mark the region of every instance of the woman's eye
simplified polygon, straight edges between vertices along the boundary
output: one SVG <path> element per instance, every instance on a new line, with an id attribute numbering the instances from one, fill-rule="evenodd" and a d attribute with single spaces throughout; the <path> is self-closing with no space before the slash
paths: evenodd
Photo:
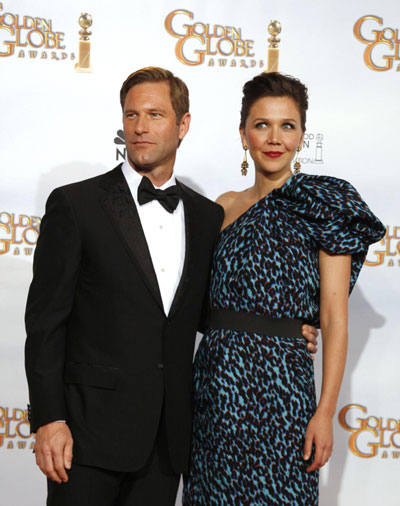
<path id="1" fill-rule="evenodd" d="M 284 123 L 283 126 L 283 128 L 288 129 L 293 129 L 295 128 L 293 124 L 289 123 Z"/>
<path id="2" fill-rule="evenodd" d="M 267 123 L 265 122 L 260 122 L 256 123 L 255 127 L 258 128 L 263 128 L 267 126 Z"/>

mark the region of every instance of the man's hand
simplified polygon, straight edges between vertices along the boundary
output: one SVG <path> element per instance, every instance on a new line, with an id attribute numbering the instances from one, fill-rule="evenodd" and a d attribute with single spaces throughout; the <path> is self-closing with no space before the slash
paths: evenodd
<path id="1" fill-rule="evenodd" d="M 307 349 L 308 349 L 310 353 L 314 354 L 316 353 L 318 349 L 317 345 L 318 345 L 317 339 L 318 335 L 318 331 L 315 327 L 305 324 L 302 327 L 302 333 L 305 338 L 308 342 L 307 343 Z"/>
<path id="2" fill-rule="evenodd" d="M 50 479 L 58 483 L 67 482 L 68 478 L 66 470 L 71 468 L 72 458 L 73 439 L 69 428 L 65 422 L 53 422 L 39 428 L 36 435 L 35 449 L 36 463 L 44 474 Z"/>

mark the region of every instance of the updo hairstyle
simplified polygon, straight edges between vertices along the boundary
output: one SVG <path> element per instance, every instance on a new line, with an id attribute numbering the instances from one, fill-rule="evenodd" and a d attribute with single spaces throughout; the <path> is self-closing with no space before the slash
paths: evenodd
<path id="1" fill-rule="evenodd" d="M 284 75 L 277 72 L 271 72 L 269 73 L 262 73 L 256 76 L 251 80 L 245 83 L 243 90 L 240 127 L 244 128 L 249 113 L 252 106 L 258 99 L 266 97 L 289 97 L 293 99 L 299 111 L 301 120 L 301 127 L 304 133 L 306 129 L 306 112 L 308 108 L 308 91 L 306 86 L 298 79 L 288 75 Z"/>

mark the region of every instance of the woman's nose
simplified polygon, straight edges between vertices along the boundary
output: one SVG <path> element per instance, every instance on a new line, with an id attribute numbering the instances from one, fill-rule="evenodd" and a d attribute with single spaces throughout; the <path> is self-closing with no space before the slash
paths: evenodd
<path id="1" fill-rule="evenodd" d="M 270 144 L 280 144 L 281 142 L 281 138 L 279 126 L 272 126 L 272 127 L 269 131 L 268 139 L 267 139 Z"/>

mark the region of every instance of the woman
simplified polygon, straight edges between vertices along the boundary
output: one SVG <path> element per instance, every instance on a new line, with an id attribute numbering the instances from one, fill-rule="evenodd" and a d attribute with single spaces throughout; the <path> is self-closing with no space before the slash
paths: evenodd
<path id="1" fill-rule="evenodd" d="M 332 451 L 332 424 L 345 362 L 347 339 L 347 299 L 362 266 L 369 244 L 378 241 L 384 235 L 384 227 L 370 211 L 354 188 L 346 181 L 324 176 L 292 175 L 291 162 L 303 143 L 308 100 L 306 87 L 295 78 L 274 73 L 259 75 L 244 85 L 241 116 L 240 132 L 245 154 L 248 148 L 256 169 L 255 185 L 245 191 L 224 193 L 217 201 L 225 208 L 225 219 L 213 262 L 210 296 L 210 322 L 195 358 L 195 406 L 192 460 L 184 491 L 184 506 L 235 505 L 299 505 L 310 506 L 318 504 L 318 469 L 328 461 Z M 323 382 L 318 408 L 315 401 L 313 363 L 305 347 L 300 344 L 302 321 L 321 327 L 323 346 Z"/>

